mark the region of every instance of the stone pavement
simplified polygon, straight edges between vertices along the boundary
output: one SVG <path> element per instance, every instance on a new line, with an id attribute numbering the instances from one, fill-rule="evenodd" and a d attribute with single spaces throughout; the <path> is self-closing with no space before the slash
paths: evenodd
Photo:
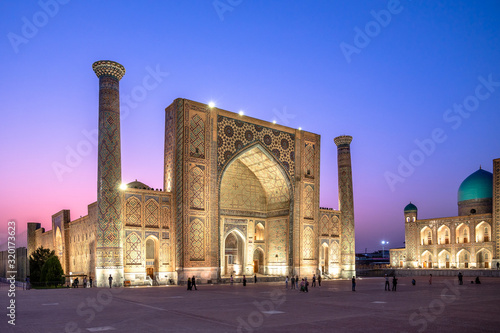
<path id="1" fill-rule="evenodd" d="M 464 285 L 456 286 L 456 278 L 434 277 L 432 286 L 428 284 L 427 277 L 416 277 L 417 285 L 411 286 L 411 278 L 399 278 L 397 292 L 384 291 L 384 278 L 364 278 L 358 280 L 356 292 L 351 292 L 351 280 L 323 281 L 321 288 L 311 288 L 308 294 L 292 290 L 285 290 L 283 283 L 268 283 L 248 284 L 245 288 L 241 284 L 229 285 L 198 285 L 198 291 L 187 291 L 185 287 L 173 286 L 105 289 L 18 290 L 16 296 L 16 327 L 7 324 L 7 289 L 0 289 L 0 305 L 3 310 L 0 325 L 0 332 L 192 332 L 496 332 L 500 331 L 500 278 L 482 278 L 482 285 L 470 284 L 471 278 L 465 278 Z"/>

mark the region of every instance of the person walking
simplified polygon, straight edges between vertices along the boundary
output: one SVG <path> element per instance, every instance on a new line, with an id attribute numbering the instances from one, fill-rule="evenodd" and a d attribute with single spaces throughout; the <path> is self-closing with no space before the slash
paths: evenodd
<path id="1" fill-rule="evenodd" d="M 316 287 L 316 278 L 315 274 L 313 274 L 312 283 L 312 287 Z"/>
<path id="2" fill-rule="evenodd" d="M 192 283 L 192 286 L 196 291 L 197 289 L 195 276 L 193 275 L 191 283 Z"/>
<path id="3" fill-rule="evenodd" d="M 192 286 L 191 279 L 192 278 L 188 277 L 187 282 L 187 290 L 192 290 Z"/>
<path id="4" fill-rule="evenodd" d="M 254 278 L 254 282 L 256 285 L 257 281 L 257 277 L 255 273 Z"/>
<path id="5" fill-rule="evenodd" d="M 392 285 L 392 291 L 396 291 L 397 289 L 397 282 L 398 278 L 397 280 L 396 276 L 393 276 Z"/>
<path id="6" fill-rule="evenodd" d="M 318 286 L 321 287 L 321 283 L 322 277 L 321 279 L 321 274 L 319 274 L 318 277 Z"/>
<path id="7" fill-rule="evenodd" d="M 112 287 L 112 283 L 113 279 L 112 275 L 110 274 L 108 278 L 109 284 L 110 289 Z"/>
<path id="8" fill-rule="evenodd" d="M 291 289 L 295 289 L 295 278 L 292 274 L 291 283 Z"/>
<path id="9" fill-rule="evenodd" d="M 89 278 L 89 287 L 92 288 L 93 286 L 93 281 L 91 275 Z"/>
<path id="10" fill-rule="evenodd" d="M 288 290 L 288 281 L 289 277 L 287 276 L 286 275 L 285 284 L 285 289 Z"/>
<path id="11" fill-rule="evenodd" d="M 234 281 L 233 276 L 231 273 L 230 281 L 230 285 L 232 286 Z"/>
<path id="12" fill-rule="evenodd" d="M 83 288 L 87 288 L 87 279 L 85 276 L 83 279 Z"/>
<path id="13" fill-rule="evenodd" d="M 299 292 L 305 292 L 305 283 L 303 278 L 300 284 L 300 288 Z"/>
<path id="14" fill-rule="evenodd" d="M 429 285 L 432 285 L 432 274 L 430 274 L 429 279 Z"/>
<path id="15" fill-rule="evenodd" d="M 352 291 L 355 291 L 356 283 L 356 279 L 354 275 L 352 278 Z"/>
<path id="16" fill-rule="evenodd" d="M 299 286 L 299 278 L 297 274 L 295 282 L 296 283 L 296 287 L 298 290 Z"/>
<path id="17" fill-rule="evenodd" d="M 463 285 L 463 276 L 461 272 L 459 272 L 458 275 L 459 285 Z"/>
<path id="18" fill-rule="evenodd" d="M 309 292 L 308 291 L 309 282 L 307 280 L 307 276 L 305 279 L 305 292 Z"/>
<path id="19" fill-rule="evenodd" d="M 390 287 L 389 278 L 387 274 L 385 274 L 385 289 L 386 291 L 390 291 Z"/>
<path id="20" fill-rule="evenodd" d="M 246 285 L 246 281 L 247 283 L 246 278 L 246 277 L 247 276 L 243 275 L 243 285 L 245 288 Z"/>

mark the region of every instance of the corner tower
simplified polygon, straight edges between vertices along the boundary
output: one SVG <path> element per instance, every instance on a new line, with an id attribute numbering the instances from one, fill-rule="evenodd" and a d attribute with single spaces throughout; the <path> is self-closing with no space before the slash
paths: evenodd
<path id="1" fill-rule="evenodd" d="M 404 209 L 405 227 L 405 236 L 406 258 L 406 266 L 409 268 L 414 268 L 418 267 L 417 250 L 418 241 L 417 236 L 418 235 L 417 226 L 416 222 L 418 218 L 417 214 L 418 210 L 416 206 L 410 202 Z"/>
<path id="2" fill-rule="evenodd" d="M 335 138 L 334 141 L 337 146 L 338 158 L 338 175 L 339 197 L 339 209 L 341 212 L 341 265 L 342 269 L 341 278 L 350 278 L 356 274 L 355 267 L 355 240 L 354 215 L 352 174 L 350 144 L 352 140 L 352 136 L 343 135 Z"/>
<path id="3" fill-rule="evenodd" d="M 123 285 L 123 252 L 121 236 L 122 228 L 122 218 L 120 186 L 121 182 L 121 155 L 120 122 L 119 82 L 125 73 L 125 68 L 118 63 L 106 60 L 94 62 L 92 67 L 99 80 L 99 128 L 98 151 L 98 183 L 97 200 L 98 210 L 97 215 L 96 242 L 96 283 L 98 287 L 106 286 L 110 273 L 113 278 L 114 285 Z"/>

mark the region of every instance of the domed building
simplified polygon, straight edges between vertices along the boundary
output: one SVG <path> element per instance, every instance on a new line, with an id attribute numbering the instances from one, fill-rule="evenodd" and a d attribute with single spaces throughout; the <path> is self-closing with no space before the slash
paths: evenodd
<path id="1" fill-rule="evenodd" d="M 404 268 L 471 269 L 486 269 L 495 268 L 500 259 L 500 159 L 494 159 L 493 164 L 493 174 L 481 168 L 470 175 L 460 184 L 457 195 L 458 211 L 458 216 L 430 219 L 418 219 L 418 207 L 411 202 L 404 208 L 405 230 L 405 248 L 395 249 L 390 249 L 390 256 L 391 266 L 395 268 Z"/>

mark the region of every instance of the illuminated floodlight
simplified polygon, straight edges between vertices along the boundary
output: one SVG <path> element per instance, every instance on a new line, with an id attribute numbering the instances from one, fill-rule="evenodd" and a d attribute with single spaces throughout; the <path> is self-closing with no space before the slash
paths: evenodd
<path id="1" fill-rule="evenodd" d="M 208 105 L 210 108 L 214 108 L 215 107 L 215 103 L 212 101 L 211 100 L 208 104 Z"/>
<path id="2" fill-rule="evenodd" d="M 273 120 L 272 123 L 275 124 L 276 124 L 276 120 Z"/>
<path id="3" fill-rule="evenodd" d="M 119 188 L 122 190 L 126 190 L 127 189 L 127 185 L 125 183 L 121 183 L 123 184 L 120 184 Z"/>
<path id="4" fill-rule="evenodd" d="M 244 115 L 244 111 L 242 110 L 240 110 L 239 113 L 240 116 L 243 116 Z"/>
<path id="5" fill-rule="evenodd" d="M 299 127 L 298 130 L 301 131 L 302 129 L 302 127 Z"/>

